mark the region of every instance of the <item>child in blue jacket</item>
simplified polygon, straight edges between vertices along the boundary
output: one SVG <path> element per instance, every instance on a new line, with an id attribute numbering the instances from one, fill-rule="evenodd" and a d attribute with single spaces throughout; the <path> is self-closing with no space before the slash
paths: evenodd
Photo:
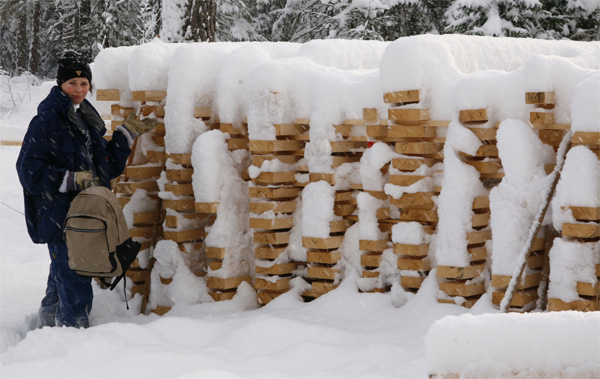
<path id="1" fill-rule="evenodd" d="M 67 247 L 63 239 L 64 220 L 71 202 L 78 192 L 92 185 L 100 185 L 110 188 L 110 180 L 120 175 L 124 170 L 134 138 L 152 129 L 156 123 L 155 119 L 140 121 L 130 118 L 114 132 L 111 141 L 102 138 L 106 131 L 104 122 L 94 107 L 85 98 L 91 88 L 92 74 L 88 63 L 83 55 L 68 50 L 60 59 L 57 75 L 57 84 L 38 107 L 38 113 L 32 120 L 26 133 L 17 163 L 17 170 L 24 194 L 26 223 L 29 235 L 34 243 L 48 243 L 51 261 L 46 293 L 39 310 L 40 326 L 61 326 L 88 327 L 93 297 L 90 277 L 80 276 L 69 268 Z"/>

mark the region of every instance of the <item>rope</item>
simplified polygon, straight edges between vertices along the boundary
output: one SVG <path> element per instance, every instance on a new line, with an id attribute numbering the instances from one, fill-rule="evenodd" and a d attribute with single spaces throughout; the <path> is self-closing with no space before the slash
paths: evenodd
<path id="1" fill-rule="evenodd" d="M 24 213 L 12 207 L 5 203 L 0 201 L 0 203 L 4 205 L 10 209 L 22 215 L 24 215 Z"/>

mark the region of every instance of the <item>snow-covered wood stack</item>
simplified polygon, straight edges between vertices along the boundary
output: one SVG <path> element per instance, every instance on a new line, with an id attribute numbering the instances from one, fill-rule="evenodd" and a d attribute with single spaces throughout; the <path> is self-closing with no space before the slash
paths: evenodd
<path id="1" fill-rule="evenodd" d="M 151 215 L 159 195 L 165 204 L 164 239 L 156 246 L 157 267 L 153 273 L 151 307 L 167 310 L 179 301 L 191 303 L 232 298 L 246 281 L 254 287 L 259 304 L 267 304 L 283 292 L 296 288 L 307 299 L 314 299 L 336 288 L 342 280 L 356 280 L 359 291 L 386 291 L 396 284 L 409 293 L 418 291 L 424 278 L 434 272 L 439 282 L 439 301 L 471 306 L 481 298 L 498 304 L 517 263 L 516 258 L 548 186 L 547 172 L 556 164 L 556 149 L 572 123 L 573 141 L 582 141 L 568 155 L 586 148 L 586 157 L 567 158 L 567 175 L 571 159 L 597 168 L 598 142 L 597 92 L 600 44 L 456 36 L 417 36 L 388 43 L 369 41 L 312 41 L 304 44 L 232 43 L 165 44 L 158 40 L 133 48 L 107 49 L 100 54 L 94 65 L 96 85 L 103 90 L 117 90 L 122 95 L 112 117 L 119 123 L 131 108 L 143 116 L 164 117 L 165 130 L 143 138 L 121 187 L 129 190 L 126 213 Z M 573 189 L 563 178 L 553 207 L 554 227 L 562 231 L 562 248 L 554 246 L 550 255 L 550 304 L 588 301 L 587 310 L 597 306 L 597 271 L 568 285 L 581 291 L 564 293 L 567 283 L 554 277 L 581 266 L 596 268 L 600 260 L 597 231 L 598 182 L 591 169 L 585 177 L 596 182 Z M 550 242 L 539 236 L 513 307 L 522 311 L 530 309 L 545 286 L 541 269 Z M 129 185 L 145 181 L 128 175 L 141 168 L 154 171 L 147 188 Z M 132 93 L 153 90 L 168 93 L 165 99 L 133 99 Z M 562 256 L 580 247 L 589 253 L 570 267 Z M 570 229 L 592 228 L 588 237 L 568 235 Z M 153 225 L 131 216 L 131 228 Z M 489 289 L 493 296 L 480 297 Z"/>

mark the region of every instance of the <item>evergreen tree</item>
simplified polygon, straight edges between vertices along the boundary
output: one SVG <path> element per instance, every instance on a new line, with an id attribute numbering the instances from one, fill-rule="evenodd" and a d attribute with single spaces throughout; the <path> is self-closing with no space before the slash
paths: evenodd
<path id="1" fill-rule="evenodd" d="M 139 43 L 148 42 L 160 34 L 161 24 L 161 14 L 162 4 L 160 0 L 141 0 L 139 8 L 140 10 L 137 34 L 139 37 Z"/>
<path id="2" fill-rule="evenodd" d="M 256 29 L 257 25 L 254 21 L 258 16 L 257 0 L 219 0 L 217 7 L 216 20 L 216 30 L 217 40 L 224 41 L 256 41 L 267 40 Z"/>

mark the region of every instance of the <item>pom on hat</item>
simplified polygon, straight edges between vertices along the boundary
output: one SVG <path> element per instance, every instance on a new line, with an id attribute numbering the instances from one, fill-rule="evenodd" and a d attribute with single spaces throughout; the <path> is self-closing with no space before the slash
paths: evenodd
<path id="1" fill-rule="evenodd" d="M 92 74 L 87 60 L 85 56 L 74 51 L 65 51 L 59 60 L 58 64 L 57 79 L 57 83 L 59 86 L 66 81 L 72 78 L 80 77 L 83 78 L 87 78 L 90 83 L 92 82 Z"/>

